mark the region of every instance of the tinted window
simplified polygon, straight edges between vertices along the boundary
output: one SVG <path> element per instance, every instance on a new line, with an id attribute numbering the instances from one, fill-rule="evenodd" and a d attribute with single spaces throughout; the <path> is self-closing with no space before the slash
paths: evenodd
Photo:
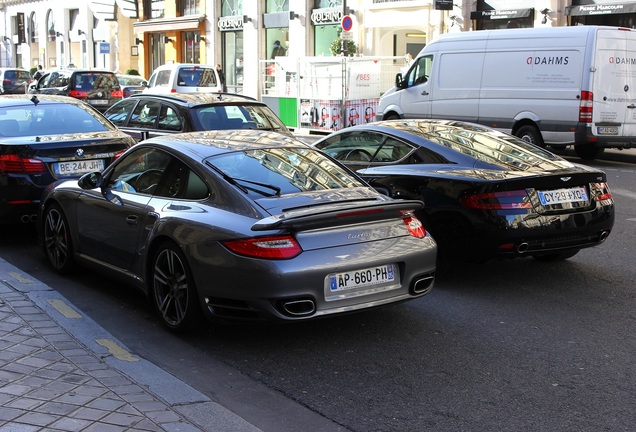
<path id="1" fill-rule="evenodd" d="M 159 102 L 151 101 L 140 101 L 135 108 L 129 120 L 128 126 L 133 127 L 155 129 L 157 117 L 158 117 L 161 104 Z"/>
<path id="2" fill-rule="evenodd" d="M 108 110 L 105 114 L 108 120 L 112 122 L 116 125 L 121 126 L 125 125 L 127 117 L 134 107 L 137 101 L 127 101 L 120 103 Z"/>
<path id="3" fill-rule="evenodd" d="M 156 82 L 152 83 L 152 79 L 150 85 L 153 86 L 169 86 L 171 71 L 169 70 L 163 70 L 165 71 L 160 71 L 156 74 L 155 81 Z"/>
<path id="4" fill-rule="evenodd" d="M 69 82 L 69 75 L 59 72 L 52 72 L 48 80 L 41 86 L 49 88 L 53 87 L 64 87 L 68 86 Z"/>
<path id="5" fill-rule="evenodd" d="M 80 73 L 73 74 L 74 86 L 77 90 L 90 91 L 96 89 L 110 89 L 119 87 L 119 83 L 114 74 L 109 74 L 89 72 L 84 72 Z"/>
<path id="6" fill-rule="evenodd" d="M 177 114 L 176 110 L 168 105 L 162 105 L 159 116 L 158 127 L 161 130 L 177 131 L 181 131 L 182 127 L 182 123 L 181 119 Z"/>
<path id="7" fill-rule="evenodd" d="M 316 150 L 308 148 L 277 148 L 250 150 L 220 155 L 207 159 L 206 162 L 218 170 L 231 177 L 251 196 L 255 198 L 272 195 L 294 193 L 301 191 L 324 190 L 363 186 L 356 178 Z"/>
<path id="8" fill-rule="evenodd" d="M 19 136 L 63 134 L 85 132 L 96 132 L 112 130 L 112 126 L 108 125 L 103 118 L 76 105 L 59 103 L 61 104 L 44 104 L 7 108 L 3 109 L 0 115 L 0 134 L 4 136 Z"/>
<path id="9" fill-rule="evenodd" d="M 272 111 L 268 107 L 259 105 L 217 105 L 192 109 L 192 118 L 195 130 L 213 130 L 236 129 L 255 129 L 276 130 L 285 129 L 284 125 Z"/>
<path id="10" fill-rule="evenodd" d="M 183 67 L 178 69 L 177 82 L 177 86 L 198 87 L 216 87 L 217 85 L 215 70 L 211 68 L 195 67 Z"/>

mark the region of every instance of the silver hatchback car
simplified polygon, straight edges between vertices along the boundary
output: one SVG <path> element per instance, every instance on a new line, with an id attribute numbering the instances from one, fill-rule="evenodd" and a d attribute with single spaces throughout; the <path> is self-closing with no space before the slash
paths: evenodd
<path id="1" fill-rule="evenodd" d="M 41 230 L 45 254 L 55 270 L 67 273 L 79 262 L 90 263 L 146 292 L 166 327 L 177 331 L 199 325 L 201 316 L 246 319 L 300 320 L 361 310 L 420 297 L 428 293 L 433 285 L 436 263 L 437 245 L 413 213 L 423 205 L 422 201 L 394 200 L 369 187 L 352 172 L 327 155 L 299 141 L 281 134 L 250 129 L 186 133 L 149 139 L 133 147 L 101 173 L 90 173 L 78 180 L 57 183 L 41 201 Z"/>

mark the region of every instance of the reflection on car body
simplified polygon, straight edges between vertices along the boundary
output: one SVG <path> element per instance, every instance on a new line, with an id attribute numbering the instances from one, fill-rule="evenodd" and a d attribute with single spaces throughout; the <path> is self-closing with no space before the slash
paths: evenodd
<path id="1" fill-rule="evenodd" d="M 418 214 L 437 241 L 442 255 L 480 260 L 496 257 L 515 257 L 532 256 L 540 260 L 557 260 L 569 258 L 581 249 L 598 245 L 607 238 L 614 224 L 614 205 L 605 175 L 602 171 L 573 163 L 515 137 L 481 125 L 446 120 L 401 120 L 372 123 L 341 130 L 316 142 L 315 146 L 355 170 L 374 187 L 394 197 L 423 200 L 426 205 Z"/>
<path id="2" fill-rule="evenodd" d="M 179 330 L 198 325 L 200 315 L 236 319 L 272 319 L 294 321 L 366 309 L 419 297 L 429 292 L 434 281 L 437 245 L 413 213 L 422 206 L 421 200 L 392 200 L 369 187 L 349 170 L 304 143 L 279 133 L 251 130 L 230 130 L 187 133 L 150 139 L 136 145 L 103 172 L 88 173 L 78 181 L 60 182 L 43 197 L 41 230 L 45 252 L 53 268 L 63 273 L 72 270 L 76 262 L 92 264 L 146 291 L 166 327 Z"/>

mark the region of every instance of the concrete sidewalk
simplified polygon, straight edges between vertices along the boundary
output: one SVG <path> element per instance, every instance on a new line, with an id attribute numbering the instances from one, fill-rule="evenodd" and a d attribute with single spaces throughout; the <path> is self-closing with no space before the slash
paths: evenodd
<path id="1" fill-rule="evenodd" d="M 0 431 L 7 432 L 57 431 L 219 431 L 256 432 L 260 430 L 191 387 L 153 364 L 138 357 L 54 290 L 0 259 Z"/>

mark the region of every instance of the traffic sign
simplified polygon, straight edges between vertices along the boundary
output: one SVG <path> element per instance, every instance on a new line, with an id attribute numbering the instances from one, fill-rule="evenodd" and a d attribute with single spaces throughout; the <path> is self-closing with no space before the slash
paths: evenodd
<path id="1" fill-rule="evenodd" d="M 353 39 L 353 33 L 349 31 L 345 31 L 341 32 L 341 39 L 344 41 L 352 41 Z"/>
<path id="2" fill-rule="evenodd" d="M 347 15 L 346 15 L 342 17 L 341 23 L 342 29 L 345 31 L 349 31 L 352 29 L 353 23 L 351 16 Z"/>

